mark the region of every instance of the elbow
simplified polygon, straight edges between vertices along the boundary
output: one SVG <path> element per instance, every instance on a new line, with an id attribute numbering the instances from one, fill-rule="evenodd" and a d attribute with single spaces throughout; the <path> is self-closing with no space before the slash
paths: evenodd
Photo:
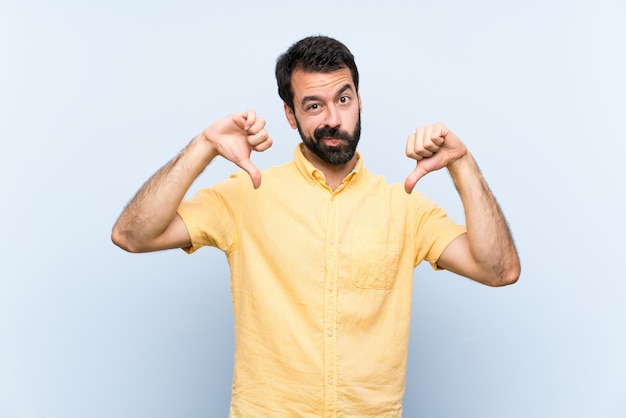
<path id="1" fill-rule="evenodd" d="M 518 281 L 519 277 L 519 274 L 513 274 L 500 278 L 493 283 L 489 284 L 493 287 L 502 287 L 514 284 Z"/>
<path id="2" fill-rule="evenodd" d="M 515 264 L 504 269 L 499 270 L 491 279 L 486 282 L 489 286 L 496 287 L 501 287 L 510 285 L 514 284 L 518 281 L 521 274 L 521 266 L 519 262 L 515 263 Z"/>
<path id="3" fill-rule="evenodd" d="M 142 251 L 133 245 L 131 239 L 129 239 L 128 234 L 121 231 L 118 228 L 114 227 L 111 234 L 111 241 L 117 246 L 123 250 L 132 253 L 138 253 Z"/>

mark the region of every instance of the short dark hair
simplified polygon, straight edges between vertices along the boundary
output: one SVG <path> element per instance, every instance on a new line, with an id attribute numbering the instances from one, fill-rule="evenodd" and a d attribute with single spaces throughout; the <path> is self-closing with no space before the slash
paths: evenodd
<path id="1" fill-rule="evenodd" d="M 291 83 L 292 75 L 295 70 L 302 70 L 306 72 L 316 72 L 327 73 L 346 68 L 350 70 L 355 87 L 358 93 L 359 79 L 358 70 L 352 53 L 344 44 L 330 37 L 318 35 L 305 38 L 295 43 L 277 59 L 275 74 L 278 86 L 278 93 L 281 99 L 294 111 L 293 92 Z"/>

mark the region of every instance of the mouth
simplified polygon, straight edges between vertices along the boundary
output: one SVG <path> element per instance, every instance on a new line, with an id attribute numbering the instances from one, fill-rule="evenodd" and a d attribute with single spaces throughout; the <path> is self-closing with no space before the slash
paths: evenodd
<path id="1" fill-rule="evenodd" d="M 320 140 L 324 143 L 329 146 L 336 146 L 341 144 L 344 140 L 339 138 L 329 137 L 324 137 Z"/>

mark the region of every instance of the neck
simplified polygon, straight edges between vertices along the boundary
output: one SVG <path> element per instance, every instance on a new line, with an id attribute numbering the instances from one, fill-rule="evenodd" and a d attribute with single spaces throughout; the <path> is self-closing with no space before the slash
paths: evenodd
<path id="1" fill-rule="evenodd" d="M 304 156 L 313 166 L 324 174 L 327 185 L 334 191 L 341 183 L 345 177 L 353 171 L 356 166 L 358 159 L 357 153 L 354 155 L 351 160 L 344 164 L 331 164 L 321 159 L 310 151 L 306 146 L 302 146 L 302 151 Z"/>

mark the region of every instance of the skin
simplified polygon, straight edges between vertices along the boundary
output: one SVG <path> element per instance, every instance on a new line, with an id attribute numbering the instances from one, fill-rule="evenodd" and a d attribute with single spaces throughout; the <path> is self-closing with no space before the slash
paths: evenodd
<path id="1" fill-rule="evenodd" d="M 272 140 L 265 129 L 265 121 L 250 110 L 234 114 L 216 121 L 191 141 L 187 147 L 146 182 L 121 214 L 112 231 L 112 239 L 115 244 L 130 252 L 140 252 L 189 247 L 191 243 L 186 227 L 176 213 L 177 208 L 194 180 L 218 154 L 248 172 L 255 189 L 261 185 L 261 175 L 250 159 L 252 151 L 263 152 L 272 145 Z M 447 168 L 460 195 L 465 211 L 467 232 L 453 240 L 443 252 L 438 261 L 440 267 L 490 286 L 500 286 L 514 283 L 520 275 L 519 258 L 504 216 L 473 158 L 461 140 L 442 123 L 418 127 L 407 139 L 406 155 L 416 161 L 416 166 L 406 179 L 405 189 L 409 194 L 421 178 L 430 172 Z M 294 109 L 284 106 L 285 114 L 292 129 L 299 128 L 304 141 L 312 139 L 316 128 L 327 126 L 353 132 L 362 109 L 361 99 L 354 85 L 349 70 L 342 69 L 328 73 L 308 73 L 300 70 L 293 73 Z M 325 175 L 328 186 L 334 191 L 355 167 L 357 160 L 356 154 L 343 164 L 332 164 L 312 153 L 307 147 L 303 147 L 304 156 Z M 345 139 L 321 138 L 323 147 L 345 147 Z"/>
<path id="2" fill-rule="evenodd" d="M 519 277 L 521 270 L 519 258 L 505 218 L 496 200 L 481 173 L 476 162 L 460 139 L 443 124 L 438 123 L 433 125 L 420 126 L 408 138 L 406 148 L 406 156 L 416 160 L 416 166 L 405 182 L 405 190 L 410 193 L 419 179 L 430 172 L 443 168 L 447 168 L 463 203 L 466 221 L 467 232 L 453 240 L 443 252 L 438 261 L 438 266 L 490 286 L 501 286 L 515 283 Z"/>
<path id="3" fill-rule="evenodd" d="M 352 81 L 350 71 L 346 68 L 329 73 L 309 73 L 302 71 L 295 71 L 292 75 L 292 83 L 294 94 L 294 108 L 293 112 L 285 103 L 284 108 L 288 122 L 293 129 L 300 127 L 302 137 L 313 137 L 315 129 L 325 126 L 342 129 L 353 132 L 362 108 L 361 100 Z M 310 151 L 307 147 L 303 147 L 303 154 L 312 164 L 325 175 L 327 184 L 333 191 L 340 185 L 342 181 L 356 166 L 356 153 L 347 163 L 339 165 L 328 163 Z M 345 140 L 333 138 L 322 138 L 322 144 L 328 147 L 344 146 Z"/>
<path id="4" fill-rule="evenodd" d="M 183 151 L 152 176 L 140 189 L 121 214 L 112 230 L 112 241 L 124 250 L 131 252 L 145 252 L 176 248 L 185 248 L 191 245 L 190 236 L 182 220 L 176 213 L 177 208 L 194 180 L 216 156 L 220 155 L 243 169 L 249 174 L 255 189 L 260 186 L 261 176 L 259 171 L 250 160 L 251 151 L 263 152 L 272 145 L 272 140 L 265 129 L 265 120 L 257 117 L 254 111 L 249 110 L 231 115 L 215 122 L 192 140 Z"/>

